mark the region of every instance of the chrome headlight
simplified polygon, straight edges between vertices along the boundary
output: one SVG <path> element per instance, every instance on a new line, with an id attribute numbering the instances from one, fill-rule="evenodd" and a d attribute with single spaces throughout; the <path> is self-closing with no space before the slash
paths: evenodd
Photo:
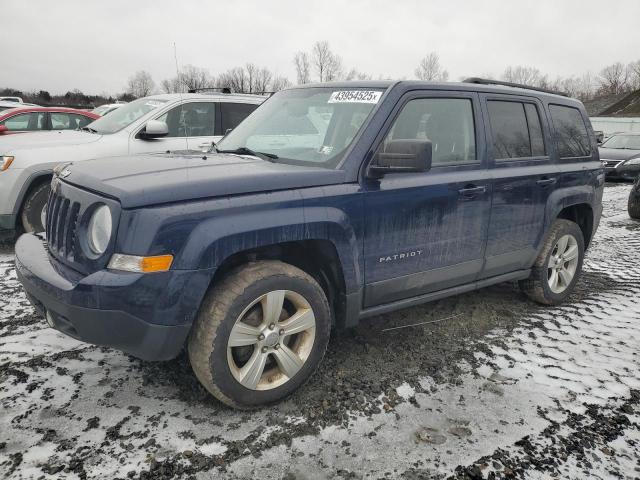
<path id="1" fill-rule="evenodd" d="M 106 251 L 112 234 L 112 217 L 109 207 L 105 205 L 101 205 L 94 212 L 89 222 L 88 229 L 88 245 L 94 254 L 101 255 Z"/>
<path id="2" fill-rule="evenodd" d="M 625 162 L 624 165 L 640 165 L 640 157 L 638 158 L 631 159 Z"/>

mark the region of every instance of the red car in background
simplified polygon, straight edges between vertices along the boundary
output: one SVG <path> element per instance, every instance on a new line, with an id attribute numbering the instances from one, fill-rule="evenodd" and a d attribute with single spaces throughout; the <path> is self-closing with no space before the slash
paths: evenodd
<path id="1" fill-rule="evenodd" d="M 84 127 L 101 116 L 87 111 L 69 108 L 57 107 L 17 107 L 0 112 L 0 135 L 40 131 L 63 130 L 75 130 Z"/>

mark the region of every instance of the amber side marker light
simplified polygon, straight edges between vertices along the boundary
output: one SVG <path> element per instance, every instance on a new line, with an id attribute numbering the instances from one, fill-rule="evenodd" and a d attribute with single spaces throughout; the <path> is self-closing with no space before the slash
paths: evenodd
<path id="1" fill-rule="evenodd" d="M 14 159 L 14 157 L 12 156 L 1 156 L 2 162 L 0 162 L 0 171 L 4 171 L 8 169 L 12 163 Z"/>
<path id="2" fill-rule="evenodd" d="M 111 269 L 131 272 L 146 273 L 169 271 L 172 264 L 173 260 L 173 255 L 146 256 L 146 257 L 122 254 L 114 254 L 111 258 L 107 268 Z"/>

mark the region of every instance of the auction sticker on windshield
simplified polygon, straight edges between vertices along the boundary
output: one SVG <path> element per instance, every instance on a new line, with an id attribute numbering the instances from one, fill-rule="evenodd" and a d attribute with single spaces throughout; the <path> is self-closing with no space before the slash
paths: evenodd
<path id="1" fill-rule="evenodd" d="M 382 91 L 348 90 L 346 91 L 336 91 L 332 93 L 327 103 L 377 103 L 382 95 Z"/>

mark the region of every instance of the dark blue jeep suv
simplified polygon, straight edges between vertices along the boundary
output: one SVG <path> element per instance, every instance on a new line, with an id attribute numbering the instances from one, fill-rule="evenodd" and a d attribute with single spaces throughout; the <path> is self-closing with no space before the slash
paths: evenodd
<path id="1" fill-rule="evenodd" d="M 59 331 L 90 343 L 111 346 L 146 360 L 171 360 L 186 346 L 196 376 L 213 395 L 228 404 L 243 409 L 281 399 L 306 382 L 325 354 L 331 327 L 352 327 L 363 318 L 507 281 L 518 281 L 526 295 L 546 305 L 564 301 L 577 283 L 585 252 L 599 224 L 604 174 L 592 128 L 581 102 L 548 92 L 472 79 L 464 83 L 388 82 L 333 83 L 295 87 L 276 93 L 208 153 L 172 153 L 98 160 L 58 166 L 49 197 L 45 235 L 25 234 L 15 244 L 18 276 L 36 309 Z"/>

